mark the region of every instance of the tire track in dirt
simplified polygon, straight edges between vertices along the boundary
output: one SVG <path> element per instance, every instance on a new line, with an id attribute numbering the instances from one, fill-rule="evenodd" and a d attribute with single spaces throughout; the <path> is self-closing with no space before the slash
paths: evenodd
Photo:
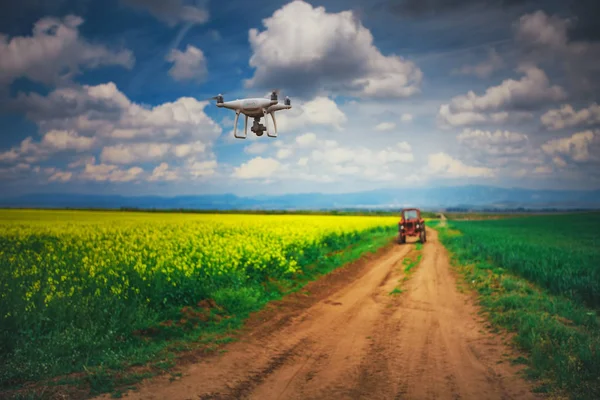
<path id="1" fill-rule="evenodd" d="M 402 261 L 415 246 L 411 243 L 393 247 L 370 261 L 366 269 L 351 280 L 304 309 L 281 311 L 281 315 L 264 312 L 269 320 L 255 326 L 238 341 L 225 346 L 226 353 L 197 362 L 182 369 L 183 378 L 170 383 L 167 377 L 158 377 L 140 384 L 139 391 L 126 394 L 127 398 L 142 399 L 427 399 L 523 399 L 536 398 L 530 391 L 530 386 L 516 375 L 516 367 L 498 363 L 504 353 L 511 353 L 499 339 L 484 331 L 484 324 L 475 317 L 477 309 L 468 296 L 457 291 L 446 251 L 437 240 L 436 231 L 428 230 L 428 241 L 423 247 L 423 257 L 411 279 L 402 284 L 404 292 L 397 296 L 389 296 L 403 274 Z M 328 290 L 315 281 L 313 296 L 319 296 L 318 290 Z"/>

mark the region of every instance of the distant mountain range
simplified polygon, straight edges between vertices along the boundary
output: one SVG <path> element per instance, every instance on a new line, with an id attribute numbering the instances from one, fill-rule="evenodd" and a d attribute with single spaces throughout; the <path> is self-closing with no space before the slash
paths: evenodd
<path id="1" fill-rule="evenodd" d="M 192 195 L 168 197 L 150 196 L 91 195 L 77 194 L 30 194 L 13 197 L 0 198 L 0 207 L 23 208 L 101 208 L 111 209 L 128 208 L 153 209 L 173 209 L 248 210 L 252 209 L 259 210 L 273 209 L 284 210 L 344 209 L 351 208 L 374 209 L 400 208 L 408 205 L 426 209 L 465 208 L 476 209 L 486 208 L 507 209 L 523 208 L 534 209 L 550 208 L 567 209 L 583 209 L 600 208 L 600 190 L 587 191 L 579 190 L 541 190 L 517 188 L 504 188 L 476 185 L 455 187 L 386 189 L 340 194 L 313 193 L 240 197 L 232 194 L 212 195 Z"/>

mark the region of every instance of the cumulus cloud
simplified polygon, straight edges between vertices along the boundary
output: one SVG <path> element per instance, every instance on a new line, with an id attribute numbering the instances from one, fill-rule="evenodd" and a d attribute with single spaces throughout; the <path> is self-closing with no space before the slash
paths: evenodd
<path id="1" fill-rule="evenodd" d="M 35 93 L 27 94 L 20 93 L 10 105 L 12 109 L 21 111 L 31 120 L 37 124 L 42 137 L 38 142 L 29 136 L 19 145 L 0 153 L 0 162 L 15 164 L 21 162 L 35 163 L 58 155 L 72 157 L 68 165 L 71 170 L 85 168 L 81 174 L 73 175 L 71 179 L 82 179 L 96 181 L 126 181 L 148 175 L 137 170 L 135 164 L 148 162 L 169 163 L 169 171 L 157 170 L 154 176 L 169 179 L 175 173 L 182 177 L 195 178 L 209 176 L 215 173 L 214 158 L 211 147 L 221 132 L 220 126 L 203 112 L 208 102 L 199 102 L 192 98 L 180 98 L 173 102 L 165 103 L 151 107 L 133 103 L 112 83 L 91 86 L 73 86 L 57 89 L 44 96 Z M 98 151 L 101 164 L 97 164 L 93 153 Z M 129 165 L 129 169 L 120 169 L 121 165 Z"/>
<path id="2" fill-rule="evenodd" d="M 375 126 L 375 130 L 380 131 L 389 131 L 394 129 L 395 127 L 396 129 L 396 124 L 392 122 L 382 122 Z"/>
<path id="3" fill-rule="evenodd" d="M 347 121 L 347 117 L 338 107 L 334 101 L 326 97 L 317 97 L 312 100 L 297 105 L 293 105 L 293 109 L 277 112 L 276 117 L 278 131 L 291 131 L 312 126 L 326 126 L 341 130 L 343 126 Z"/>
<path id="4" fill-rule="evenodd" d="M 465 164 L 461 161 L 453 158 L 449 155 L 443 152 L 432 154 L 428 156 L 428 173 L 440 177 L 454 178 L 467 177 L 471 178 L 480 177 L 492 177 L 496 174 L 491 168 L 470 166 Z"/>
<path id="5" fill-rule="evenodd" d="M 196 179 L 201 178 L 209 177 L 215 175 L 218 164 L 216 160 L 210 160 L 200 161 L 193 159 L 189 159 L 185 167 L 188 173 L 191 177 Z"/>
<path id="6" fill-rule="evenodd" d="M 272 145 L 273 156 L 263 156 L 255 158 L 234 169 L 232 177 L 240 179 L 256 179 L 265 182 L 298 180 L 324 183 L 337 181 L 341 179 L 350 177 L 354 180 L 371 182 L 376 181 L 390 181 L 396 179 L 403 169 L 402 165 L 411 164 L 414 160 L 411 146 L 405 142 L 400 142 L 377 150 L 361 146 L 346 146 L 332 140 L 319 138 L 313 133 L 308 133 L 287 141 L 283 140 Z"/>
<path id="7" fill-rule="evenodd" d="M 569 137 L 550 140 L 542 145 L 542 149 L 546 154 L 550 156 L 566 157 L 576 162 L 600 161 L 600 132 L 588 130 L 582 132 L 576 133 Z"/>
<path id="8" fill-rule="evenodd" d="M 301 147 L 309 147 L 317 143 L 317 136 L 313 133 L 307 133 L 300 136 L 295 139 L 296 144 Z"/>
<path id="9" fill-rule="evenodd" d="M 442 125 L 456 126 L 469 125 L 485 122 L 500 123 L 513 119 L 521 119 L 531 117 L 530 111 L 534 110 L 546 104 L 566 99 L 566 93 L 562 87 L 555 85 L 551 85 L 544 71 L 532 65 L 519 66 L 517 70 L 525 75 L 519 80 L 506 79 L 499 85 L 488 88 L 482 96 L 470 91 L 465 95 L 454 97 L 449 104 L 445 104 L 440 107 L 438 118 Z"/>
<path id="10" fill-rule="evenodd" d="M 401 121 L 404 122 L 409 122 L 413 120 L 413 118 L 412 114 L 408 113 L 403 113 L 401 116 Z"/>
<path id="11" fill-rule="evenodd" d="M 112 50 L 105 46 L 91 43 L 80 37 L 79 32 L 79 26 L 85 21 L 77 16 L 69 15 L 61 19 L 50 17 L 42 18 L 34 24 L 32 35 L 15 37 L 10 38 L 0 33 L 0 85 L 6 85 L 18 78 L 25 77 L 33 81 L 49 84 L 56 84 L 62 79 L 67 79 L 79 73 L 81 68 L 94 68 L 110 65 L 117 65 L 131 69 L 135 61 L 132 52 L 128 50 Z"/>
<path id="12" fill-rule="evenodd" d="M 205 151 L 207 147 L 203 142 L 198 142 L 175 145 L 170 143 L 150 142 L 121 144 L 106 146 L 102 149 L 100 156 L 101 161 L 114 164 L 130 164 L 154 161 L 164 160 L 168 158 L 184 158 L 190 156 L 197 156 Z"/>
<path id="13" fill-rule="evenodd" d="M 123 4 L 139 10 L 144 10 L 148 12 L 156 18 L 170 26 L 174 26 L 180 23 L 189 23 L 202 24 L 208 21 L 209 17 L 208 10 L 202 5 L 190 1 L 182 0 L 121 0 Z"/>
<path id="14" fill-rule="evenodd" d="M 282 166 L 281 166 L 280 162 L 275 159 L 271 158 L 256 157 L 244 163 L 240 166 L 235 168 L 232 176 L 239 179 L 251 179 L 268 178 L 280 170 Z"/>
<path id="15" fill-rule="evenodd" d="M 494 132 L 490 131 L 465 129 L 462 133 L 457 136 L 457 140 L 466 147 L 492 156 L 505 156 L 522 154 L 527 151 L 528 136 L 524 134 L 514 132 L 498 130 Z"/>
<path id="16" fill-rule="evenodd" d="M 155 167 L 151 175 L 148 179 L 150 181 L 174 181 L 179 179 L 177 171 L 170 169 L 168 163 L 164 162 Z"/>
<path id="17" fill-rule="evenodd" d="M 466 75 L 473 75 L 483 79 L 490 77 L 492 73 L 504 67 L 505 64 L 502 58 L 494 49 L 490 49 L 488 54 L 488 58 L 480 63 L 475 65 L 465 65 L 460 68 L 453 70 L 451 74 Z"/>
<path id="18" fill-rule="evenodd" d="M 543 114 L 540 119 L 543 125 L 550 130 L 557 130 L 569 127 L 574 127 L 600 124 L 600 106 L 596 103 L 592 103 L 589 107 L 576 111 L 571 105 L 567 104 L 562 105 L 559 109 L 552 109 Z"/>
<path id="19" fill-rule="evenodd" d="M 263 20 L 265 30 L 261 32 L 256 29 L 249 30 L 249 40 L 253 53 L 250 59 L 250 66 L 256 69 L 253 77 L 246 81 L 246 86 L 268 88 L 275 86 L 288 89 L 297 96 L 309 97 L 321 91 L 337 91 L 355 95 L 373 97 L 407 97 L 418 93 L 423 73 L 414 63 L 396 55 L 383 55 L 373 43 L 373 35 L 359 22 L 351 10 L 337 13 L 328 13 L 324 7 L 314 7 L 302 0 L 295 0 L 279 9 L 270 17 Z"/>
<path id="20" fill-rule="evenodd" d="M 80 179 L 99 182 L 128 182 L 133 181 L 140 177 L 144 172 L 142 168 L 138 167 L 132 167 L 128 169 L 122 169 L 115 165 L 105 164 L 92 164 L 90 163 L 85 165 L 83 172 L 79 175 Z"/>
<path id="21" fill-rule="evenodd" d="M 19 146 L 16 146 L 9 150 L 0 153 L 0 162 L 9 163 L 16 163 L 20 161 L 24 161 L 28 163 L 34 163 L 44 160 L 53 155 L 65 152 L 80 152 L 92 149 L 96 142 L 95 138 L 84 137 L 80 136 L 74 131 L 66 131 L 52 130 L 43 135 L 41 141 L 34 141 L 33 137 L 28 137 L 21 142 Z"/>
<path id="22" fill-rule="evenodd" d="M 182 97 L 173 102 L 169 102 L 150 107 L 131 102 L 113 83 L 109 83 L 92 86 L 87 85 L 55 89 L 47 97 L 34 93 L 26 94 L 20 93 L 11 105 L 13 110 L 24 112 L 29 119 L 37 123 L 41 130 L 59 129 L 77 131 L 82 135 L 107 137 L 126 140 L 137 139 L 167 139 L 172 142 L 184 138 L 196 138 L 197 140 L 212 141 L 222 132 L 218 124 L 205 114 L 204 110 L 209 102 L 200 102 L 193 98 Z"/>
<path id="23" fill-rule="evenodd" d="M 260 143 L 256 142 L 258 143 L 253 143 L 245 147 L 244 150 L 247 154 L 259 154 L 263 153 L 268 149 L 268 145 L 265 143 Z"/>
<path id="24" fill-rule="evenodd" d="M 554 15 L 549 15 L 541 10 L 524 15 L 515 23 L 516 38 L 522 47 L 524 57 L 534 62 L 546 61 L 562 65 L 570 78 L 573 87 L 583 92 L 595 92 L 599 87 L 596 76 L 600 71 L 600 42 L 578 41 L 569 40 L 568 32 L 577 25 L 577 20 L 564 18 Z"/>
<path id="25" fill-rule="evenodd" d="M 166 56 L 166 60 L 174 64 L 168 72 L 170 76 L 179 81 L 188 80 L 193 80 L 198 82 L 202 82 L 206 79 L 207 73 L 206 59 L 202 50 L 190 45 L 189 44 L 184 52 L 177 49 L 172 49 L 170 53 Z"/>
<path id="26" fill-rule="evenodd" d="M 62 182 L 66 182 L 70 181 L 73 175 L 73 173 L 72 172 L 64 171 L 57 171 L 47 179 L 51 182 L 55 181 Z"/>

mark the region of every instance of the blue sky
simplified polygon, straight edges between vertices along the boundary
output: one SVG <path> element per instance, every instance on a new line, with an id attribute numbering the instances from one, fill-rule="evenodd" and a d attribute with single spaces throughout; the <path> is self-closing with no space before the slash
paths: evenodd
<path id="1" fill-rule="evenodd" d="M 54 2 L 32 1 L 12 5 L 0 14 L 0 182 L 3 194 L 55 192 L 181 195 L 230 192 L 241 195 L 307 192 L 344 192 L 390 187 L 478 184 L 512 187 L 576 189 L 600 187 L 600 108 L 597 97 L 600 86 L 600 33 L 591 17 L 598 8 L 593 1 L 568 2 L 524 0 L 380 1 L 253 1 L 63 0 Z M 264 96 L 275 86 L 292 99 L 293 109 L 277 112 L 279 138 L 249 136 L 245 141 L 233 139 L 233 112 L 218 108 L 207 98 L 223 92 L 226 99 Z"/>

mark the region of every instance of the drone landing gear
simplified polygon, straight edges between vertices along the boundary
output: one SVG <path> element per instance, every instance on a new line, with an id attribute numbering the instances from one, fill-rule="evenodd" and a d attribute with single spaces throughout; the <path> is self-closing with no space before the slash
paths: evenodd
<path id="1" fill-rule="evenodd" d="M 265 121 L 265 125 L 260 123 L 260 117 L 256 118 L 255 116 L 251 130 L 257 136 L 261 137 L 265 131 L 269 137 L 277 137 L 277 127 L 275 118 L 274 113 L 268 113 L 264 109 L 263 113 Z M 241 111 L 237 111 L 236 116 L 234 122 L 234 137 L 241 139 L 247 139 L 248 116 L 244 115 L 245 119 L 244 128 L 244 135 L 238 135 L 237 132 L 238 122 Z M 269 130 L 267 114 L 270 114 L 273 121 L 274 129 L 274 134 Z"/>
<path id="2" fill-rule="evenodd" d="M 237 135 L 238 120 L 239 118 L 240 112 L 239 109 L 236 113 L 234 124 L 234 137 L 240 139 L 246 139 L 247 135 L 248 116 L 244 114 L 245 118 L 244 131 L 244 135 L 242 136 Z"/>

